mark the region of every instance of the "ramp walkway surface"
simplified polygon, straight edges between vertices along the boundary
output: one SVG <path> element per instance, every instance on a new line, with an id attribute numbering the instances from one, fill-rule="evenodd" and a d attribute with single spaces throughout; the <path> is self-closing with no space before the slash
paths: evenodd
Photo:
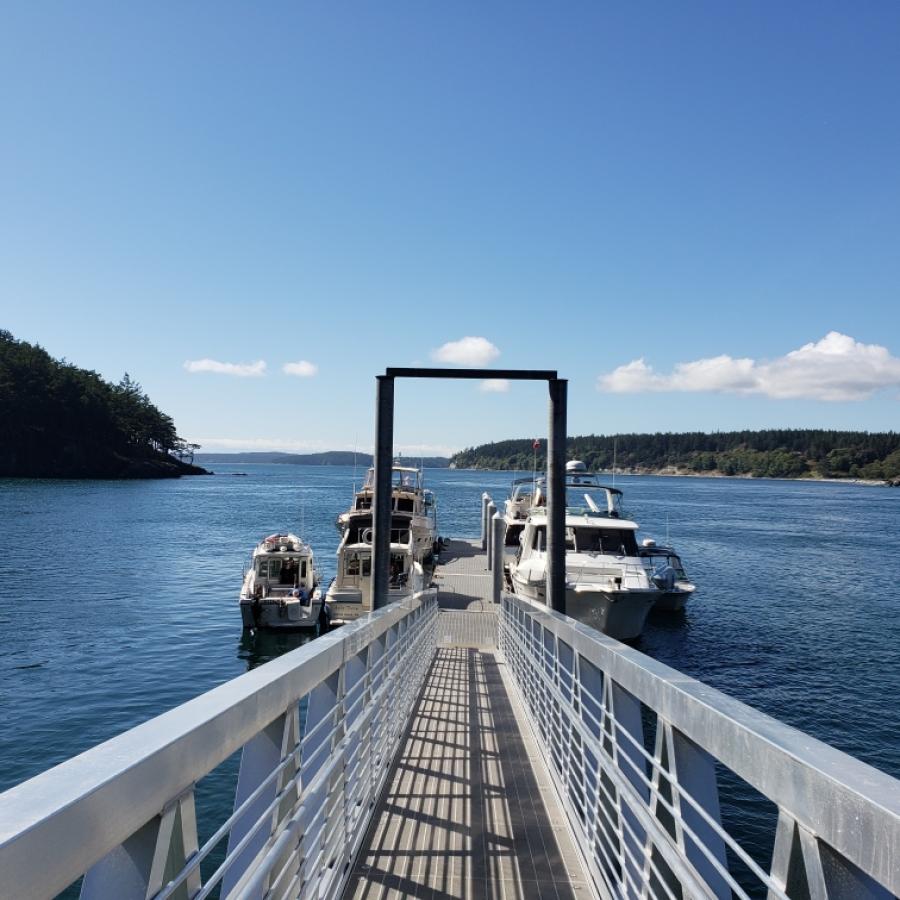
<path id="1" fill-rule="evenodd" d="M 404 743 L 361 849 L 345 897 L 357 900 L 397 900 L 410 897 L 443 900 L 467 898 L 543 898 L 563 900 L 592 897 L 554 791 L 518 706 L 504 683 L 503 666 L 492 653 L 469 648 L 440 648 L 434 660 Z"/>
<path id="2" fill-rule="evenodd" d="M 442 900 L 472 898 L 572 900 L 593 897 L 556 794 L 521 708 L 507 681 L 505 665 L 490 648 L 449 646 L 438 648 L 407 732 L 355 864 L 344 898 L 355 900 L 396 900 L 415 897 Z M 490 596 L 491 576 L 478 542 L 450 541 L 435 575 L 441 610 L 467 611 L 480 619 L 497 615 Z"/>

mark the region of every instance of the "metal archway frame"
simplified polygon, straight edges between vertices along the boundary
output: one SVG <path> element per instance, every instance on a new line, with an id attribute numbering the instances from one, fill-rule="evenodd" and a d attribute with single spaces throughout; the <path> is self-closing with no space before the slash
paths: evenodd
<path id="1" fill-rule="evenodd" d="M 373 521 L 374 530 L 372 575 L 373 579 L 373 608 L 377 609 L 387 605 L 388 597 L 391 508 L 391 470 L 393 462 L 394 384 L 396 378 L 492 379 L 547 381 L 549 390 L 549 428 L 547 477 L 548 491 L 548 528 L 547 543 L 548 557 L 547 604 L 555 611 L 565 614 L 565 473 L 567 402 L 567 380 L 558 378 L 556 370 L 505 370 L 483 369 L 405 368 L 388 367 L 383 375 L 377 376 L 374 510 Z"/>

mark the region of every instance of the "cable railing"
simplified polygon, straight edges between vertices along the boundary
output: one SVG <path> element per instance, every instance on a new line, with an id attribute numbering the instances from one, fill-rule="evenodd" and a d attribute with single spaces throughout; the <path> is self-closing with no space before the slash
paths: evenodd
<path id="1" fill-rule="evenodd" d="M 0 796 L 0 896 L 20 899 L 53 897 L 83 876 L 81 898 L 237 898 L 336 897 L 342 891 L 434 653 L 438 609 L 435 591 L 425 591 L 341 628 L 43 773 Z M 211 836 L 199 845 L 195 790 L 197 783 L 240 749 L 241 758 L 232 813 L 220 823 L 203 824 Z"/>
<path id="2" fill-rule="evenodd" d="M 677 900 L 684 898 L 885 898 L 900 894 L 900 782 L 895 779 L 575 621 L 517 597 L 503 595 L 499 643 L 593 879 L 602 892 L 614 898 Z M 763 860 L 759 846 L 749 847 L 742 829 L 725 827 L 730 812 L 721 785 L 730 780 L 741 787 L 729 793 L 744 800 L 754 791 L 772 806 L 770 845 Z"/>

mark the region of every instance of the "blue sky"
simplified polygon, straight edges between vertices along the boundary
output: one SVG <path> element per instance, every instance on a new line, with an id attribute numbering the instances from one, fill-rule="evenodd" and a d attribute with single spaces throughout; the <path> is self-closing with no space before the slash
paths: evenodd
<path id="1" fill-rule="evenodd" d="M 371 447 L 375 374 L 388 365 L 432 364 L 439 348 L 467 337 L 484 339 L 443 355 L 506 367 L 555 368 L 570 381 L 570 434 L 786 426 L 897 429 L 900 404 L 900 3 L 380 3 L 376 4 L 78 3 L 4 3 L 0 25 L 0 327 L 117 381 L 127 369 L 185 435 L 211 450 Z M 546 433 L 545 387 L 531 384 L 492 392 L 464 382 L 399 385 L 396 440 L 400 447 L 451 450 L 482 441 Z M 263 361 L 265 375 L 238 375 L 235 368 Z M 303 362 L 302 375 L 284 374 L 283 365 Z"/>

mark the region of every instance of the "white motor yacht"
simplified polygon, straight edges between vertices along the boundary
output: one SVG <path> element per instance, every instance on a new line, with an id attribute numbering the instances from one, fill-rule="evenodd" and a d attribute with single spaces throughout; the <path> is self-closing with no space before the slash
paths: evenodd
<path id="1" fill-rule="evenodd" d="M 663 591 L 650 577 L 639 552 L 636 537 L 639 524 L 622 516 L 620 490 L 599 484 L 596 476 L 587 472 L 583 463 L 574 461 L 566 466 L 566 613 L 618 640 L 630 640 L 640 636 L 648 613 Z M 514 592 L 536 602 L 546 603 L 547 547 L 547 513 L 543 488 L 540 483 L 533 497 L 534 504 L 525 522 L 515 560 L 509 567 Z"/>
<path id="2" fill-rule="evenodd" d="M 240 608 L 244 627 L 251 629 L 289 629 L 312 628 L 319 630 L 328 629 L 328 615 L 311 547 L 293 533 L 277 533 L 264 538 L 253 550 L 249 567 L 245 571 L 240 598 Z"/>

